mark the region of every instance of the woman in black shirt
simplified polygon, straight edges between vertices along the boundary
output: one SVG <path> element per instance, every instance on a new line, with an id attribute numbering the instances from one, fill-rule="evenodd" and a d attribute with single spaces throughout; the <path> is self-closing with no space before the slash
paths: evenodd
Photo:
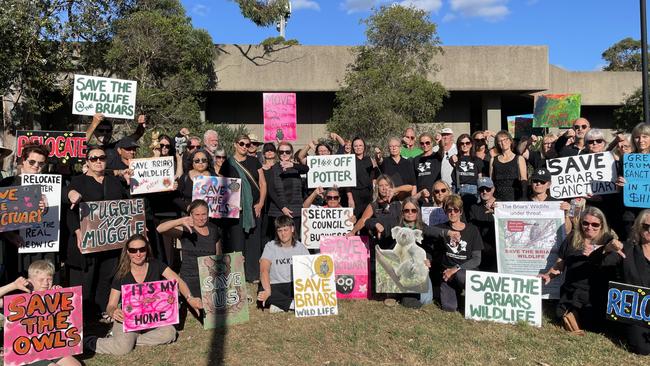
<path id="1" fill-rule="evenodd" d="M 369 157 L 365 156 L 366 146 L 365 141 L 357 136 L 352 142 L 353 149 L 356 159 L 356 186 L 349 189 L 348 194 L 348 206 L 354 208 L 354 214 L 356 217 L 360 217 L 372 199 L 373 180 L 375 175 L 376 167 L 374 163 Z"/>
<path id="2" fill-rule="evenodd" d="M 284 141 L 279 143 L 277 150 L 279 157 L 279 161 L 272 167 L 272 188 L 269 192 L 269 197 L 271 202 L 268 215 L 273 223 L 276 218 L 285 215 L 293 219 L 296 230 L 297 236 L 300 237 L 300 232 L 301 210 L 303 202 L 303 195 L 301 174 L 307 173 L 309 169 L 306 165 L 298 163 L 293 160 L 293 146 L 289 143 Z"/>
<path id="3" fill-rule="evenodd" d="M 193 193 L 194 179 L 200 176 L 215 176 L 214 165 L 211 154 L 202 149 L 196 149 L 190 155 L 189 160 L 192 164 L 191 169 L 182 175 L 178 180 L 178 186 L 177 188 L 179 195 L 173 200 L 180 212 L 186 212 L 192 200 Z"/>

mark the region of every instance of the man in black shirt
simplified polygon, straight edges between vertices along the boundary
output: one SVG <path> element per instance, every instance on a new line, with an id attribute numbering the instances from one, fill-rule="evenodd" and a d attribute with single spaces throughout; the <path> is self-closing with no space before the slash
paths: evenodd
<path id="1" fill-rule="evenodd" d="M 585 141 L 584 138 L 586 134 L 590 129 L 590 122 L 585 118 L 577 118 L 574 123 L 572 130 L 568 130 L 562 135 L 558 139 L 555 143 L 555 149 L 558 153 L 559 157 L 577 156 L 582 150 L 586 149 Z M 572 138 L 573 142 L 569 143 Z"/>
<path id="2" fill-rule="evenodd" d="M 497 272 L 496 259 L 494 216 L 494 208 L 496 200 L 494 196 L 494 184 L 491 178 L 487 177 L 482 177 L 478 179 L 478 191 L 480 195 L 480 201 L 470 207 L 467 213 L 467 220 L 478 228 L 483 240 L 482 260 L 479 269 L 483 271 Z"/>
<path id="3" fill-rule="evenodd" d="M 378 161 L 381 173 L 390 176 L 396 188 L 394 192 L 401 196 L 398 198 L 404 198 L 411 194 L 411 192 L 416 183 L 416 181 L 413 166 L 411 160 L 402 158 L 400 154 L 401 143 L 398 138 L 391 138 L 388 143 L 389 153 L 389 157 L 384 159 L 380 154 L 379 157 L 381 160 Z"/>

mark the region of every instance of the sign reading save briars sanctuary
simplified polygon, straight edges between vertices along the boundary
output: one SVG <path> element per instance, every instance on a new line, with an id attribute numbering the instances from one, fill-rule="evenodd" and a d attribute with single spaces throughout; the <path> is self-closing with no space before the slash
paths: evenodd
<path id="1" fill-rule="evenodd" d="M 73 100 L 73 114 L 91 116 L 97 113 L 102 113 L 105 117 L 129 119 L 134 119 L 135 115 L 135 108 L 137 89 L 137 81 L 82 75 L 74 75 Z"/>

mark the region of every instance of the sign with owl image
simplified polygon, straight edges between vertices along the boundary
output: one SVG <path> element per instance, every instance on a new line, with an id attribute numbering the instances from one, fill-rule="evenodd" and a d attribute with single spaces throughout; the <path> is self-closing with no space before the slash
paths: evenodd
<path id="1" fill-rule="evenodd" d="M 328 254 L 333 256 L 336 269 L 335 273 L 337 297 L 340 299 L 367 299 L 371 293 L 370 289 L 369 272 L 368 264 L 370 255 L 367 237 L 363 237 L 355 236 L 351 237 L 339 236 L 328 236 L 321 239 L 320 249 L 322 254 Z"/>
<path id="2" fill-rule="evenodd" d="M 295 308 L 296 317 L 306 317 L 336 315 L 338 314 L 335 277 L 335 268 L 333 259 L 330 255 L 322 254 L 316 255 L 301 255 L 292 257 L 293 267 L 293 277 Z"/>

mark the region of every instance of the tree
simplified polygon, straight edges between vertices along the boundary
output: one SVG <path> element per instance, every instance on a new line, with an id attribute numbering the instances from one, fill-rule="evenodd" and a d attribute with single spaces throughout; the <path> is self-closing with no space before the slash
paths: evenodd
<path id="1" fill-rule="evenodd" d="M 643 103 L 642 90 L 639 88 L 632 94 L 627 97 L 623 103 L 623 105 L 614 111 L 614 119 L 616 128 L 620 130 L 631 131 L 633 127 L 640 122 L 644 122 L 643 109 Z"/>
<path id="2" fill-rule="evenodd" d="M 641 71 L 641 42 L 630 37 L 628 37 L 616 43 L 602 53 L 602 58 L 609 63 L 602 69 L 605 71 Z"/>
<path id="3" fill-rule="evenodd" d="M 387 137 L 400 134 L 407 126 L 427 122 L 432 122 L 447 93 L 444 87 L 438 82 L 431 82 L 426 75 L 433 76 L 439 68 L 432 62 L 433 56 L 441 52 L 439 39 L 436 34 L 436 25 L 430 22 L 428 13 L 413 7 L 393 6 L 383 6 L 374 11 L 370 17 L 363 21 L 366 25 L 366 45 L 355 48 L 356 57 L 354 63 L 349 65 L 344 81 L 344 85 L 336 94 L 337 105 L 334 110 L 333 116 L 328 123 L 328 129 L 344 136 L 358 136 L 375 145 L 382 144 Z"/>

